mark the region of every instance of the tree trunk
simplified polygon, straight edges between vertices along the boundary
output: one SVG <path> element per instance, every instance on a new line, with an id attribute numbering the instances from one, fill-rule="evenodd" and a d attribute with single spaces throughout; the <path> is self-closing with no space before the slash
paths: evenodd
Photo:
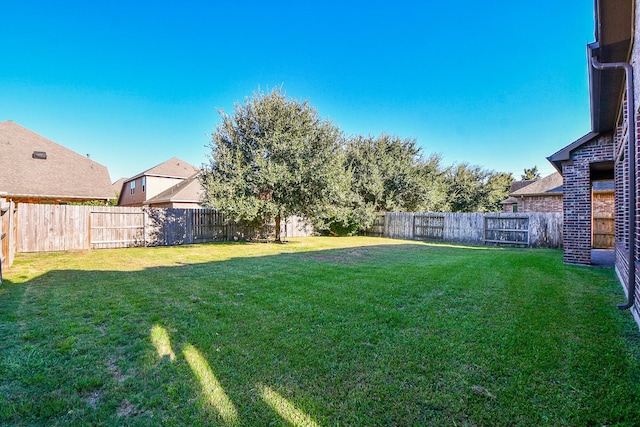
<path id="1" fill-rule="evenodd" d="M 282 243 L 281 238 L 281 229 L 280 225 L 281 221 L 281 216 L 279 212 L 276 216 L 275 221 L 275 242 L 278 243 Z"/>

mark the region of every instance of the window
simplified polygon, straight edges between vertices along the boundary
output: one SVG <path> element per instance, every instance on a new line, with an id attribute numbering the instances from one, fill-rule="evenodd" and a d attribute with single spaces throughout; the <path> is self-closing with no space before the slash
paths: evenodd
<path id="1" fill-rule="evenodd" d="M 512 211 L 513 213 L 517 213 L 518 211 L 517 205 L 515 204 L 514 203 Z"/>
<path id="2" fill-rule="evenodd" d="M 130 193 L 131 195 L 135 194 L 135 181 L 131 181 L 130 184 Z"/>
<path id="3" fill-rule="evenodd" d="M 142 177 L 141 180 L 141 188 L 143 193 L 145 192 L 146 182 L 146 177 Z"/>

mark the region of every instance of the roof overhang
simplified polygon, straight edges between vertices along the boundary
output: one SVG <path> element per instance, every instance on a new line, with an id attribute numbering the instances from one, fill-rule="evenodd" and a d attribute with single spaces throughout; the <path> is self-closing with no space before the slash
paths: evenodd
<path id="1" fill-rule="evenodd" d="M 600 63 L 628 62 L 631 51 L 633 31 L 634 2 L 630 0 L 595 0 L 595 35 L 596 41 L 587 46 L 592 131 L 602 133 L 610 132 L 615 128 L 624 92 L 624 70 L 597 70 L 591 64 L 591 58 L 595 57 Z"/>
<path id="2" fill-rule="evenodd" d="M 26 193 L 5 193 L 2 197 L 9 199 L 31 199 L 64 200 L 75 200 L 79 201 L 92 200 L 111 200 L 116 198 L 113 196 L 97 195 L 93 196 L 89 195 L 65 195 Z"/>
<path id="3" fill-rule="evenodd" d="M 548 161 L 553 164 L 556 170 L 562 175 L 562 162 L 570 160 L 571 155 L 572 151 L 576 150 L 583 145 L 591 141 L 595 138 L 599 136 L 599 134 L 595 132 L 589 132 L 589 133 L 580 138 L 575 141 L 547 158 Z"/>

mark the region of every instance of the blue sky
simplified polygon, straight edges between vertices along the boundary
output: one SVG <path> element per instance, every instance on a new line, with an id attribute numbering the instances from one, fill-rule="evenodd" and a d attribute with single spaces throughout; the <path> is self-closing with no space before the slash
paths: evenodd
<path id="1" fill-rule="evenodd" d="M 593 6 L 591 1 L 429 1 L 221 2 L 217 1 L 147 2 L 123 1 L 21 1 L 4 3 L 0 26 L 0 120 L 11 120 L 109 167 L 112 180 L 131 176 L 175 156 L 198 166 L 205 162 L 210 135 L 220 120 L 219 109 L 232 114 L 234 102 L 242 102 L 254 92 L 282 86 L 289 97 L 307 101 L 348 135 L 385 133 L 415 139 L 425 154 L 440 153 L 446 165 L 465 162 L 492 170 L 512 173 L 518 179 L 524 168 L 536 165 L 545 175 L 554 171 L 545 158 L 590 131 L 585 45 L 593 40 Z"/>

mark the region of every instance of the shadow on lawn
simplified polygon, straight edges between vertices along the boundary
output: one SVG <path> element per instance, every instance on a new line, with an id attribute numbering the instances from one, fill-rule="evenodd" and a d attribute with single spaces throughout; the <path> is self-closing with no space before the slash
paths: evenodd
<path id="1" fill-rule="evenodd" d="M 469 263 L 477 263 L 475 270 L 495 271 L 491 280 L 509 279 L 496 248 L 461 248 L 417 243 L 370 246 L 236 258 L 212 262 L 171 261 L 182 265 L 149 267 L 141 271 L 58 270 L 48 272 L 25 283 L 13 283 L 5 277 L 0 305 L 0 337 L 7 339 L 0 353 L 0 376 L 5 378 L 0 400 L 0 421 L 10 423 L 76 424 L 101 423 L 262 425 L 284 423 L 296 426 L 375 423 L 405 425 L 454 423 L 486 424 L 487 409 L 513 408 L 513 398 L 490 390 L 492 374 L 474 363 L 479 338 L 461 336 L 442 320 L 455 317 L 456 324 L 473 324 L 482 310 L 458 294 L 461 285 L 450 277 L 469 275 Z M 536 251 L 548 264 L 563 263 L 557 251 Z M 503 424 L 518 423 L 520 415 L 503 414 Z M 506 250 L 524 260 L 527 250 Z M 531 412 L 549 405 L 543 398 Z"/>
<path id="2" fill-rule="evenodd" d="M 0 399 L 0 419 L 9 422 L 80 423 L 93 420 L 155 419 L 165 421 L 191 419 L 196 425 L 213 417 L 227 425 L 262 424 L 276 416 L 293 425 L 317 426 L 309 415 L 290 400 L 299 397 L 305 408 L 318 409 L 314 400 L 321 391 L 313 377 L 298 374 L 312 365 L 303 348 L 319 348 L 310 341 L 308 333 L 294 332 L 297 317 L 317 317 L 316 329 L 326 321 L 323 309 L 329 301 L 332 290 L 348 286 L 339 275 L 326 273 L 338 266 L 362 266 L 372 262 L 383 263 L 390 256 L 393 263 L 406 253 L 427 248 L 423 245 L 384 245 L 253 257 L 238 257 L 222 261 L 151 267 L 138 271 L 62 270 L 50 271 L 25 283 L 12 283 L 6 276 L 1 291 L 15 297 L 11 307 L 1 307 L 7 321 L 5 334 L 14 338 L 0 353 L 10 386 Z M 340 321 L 340 316 L 334 313 L 330 322 Z M 232 390 L 230 398 L 224 383 Z M 308 385 L 313 391 L 305 396 Z"/>

